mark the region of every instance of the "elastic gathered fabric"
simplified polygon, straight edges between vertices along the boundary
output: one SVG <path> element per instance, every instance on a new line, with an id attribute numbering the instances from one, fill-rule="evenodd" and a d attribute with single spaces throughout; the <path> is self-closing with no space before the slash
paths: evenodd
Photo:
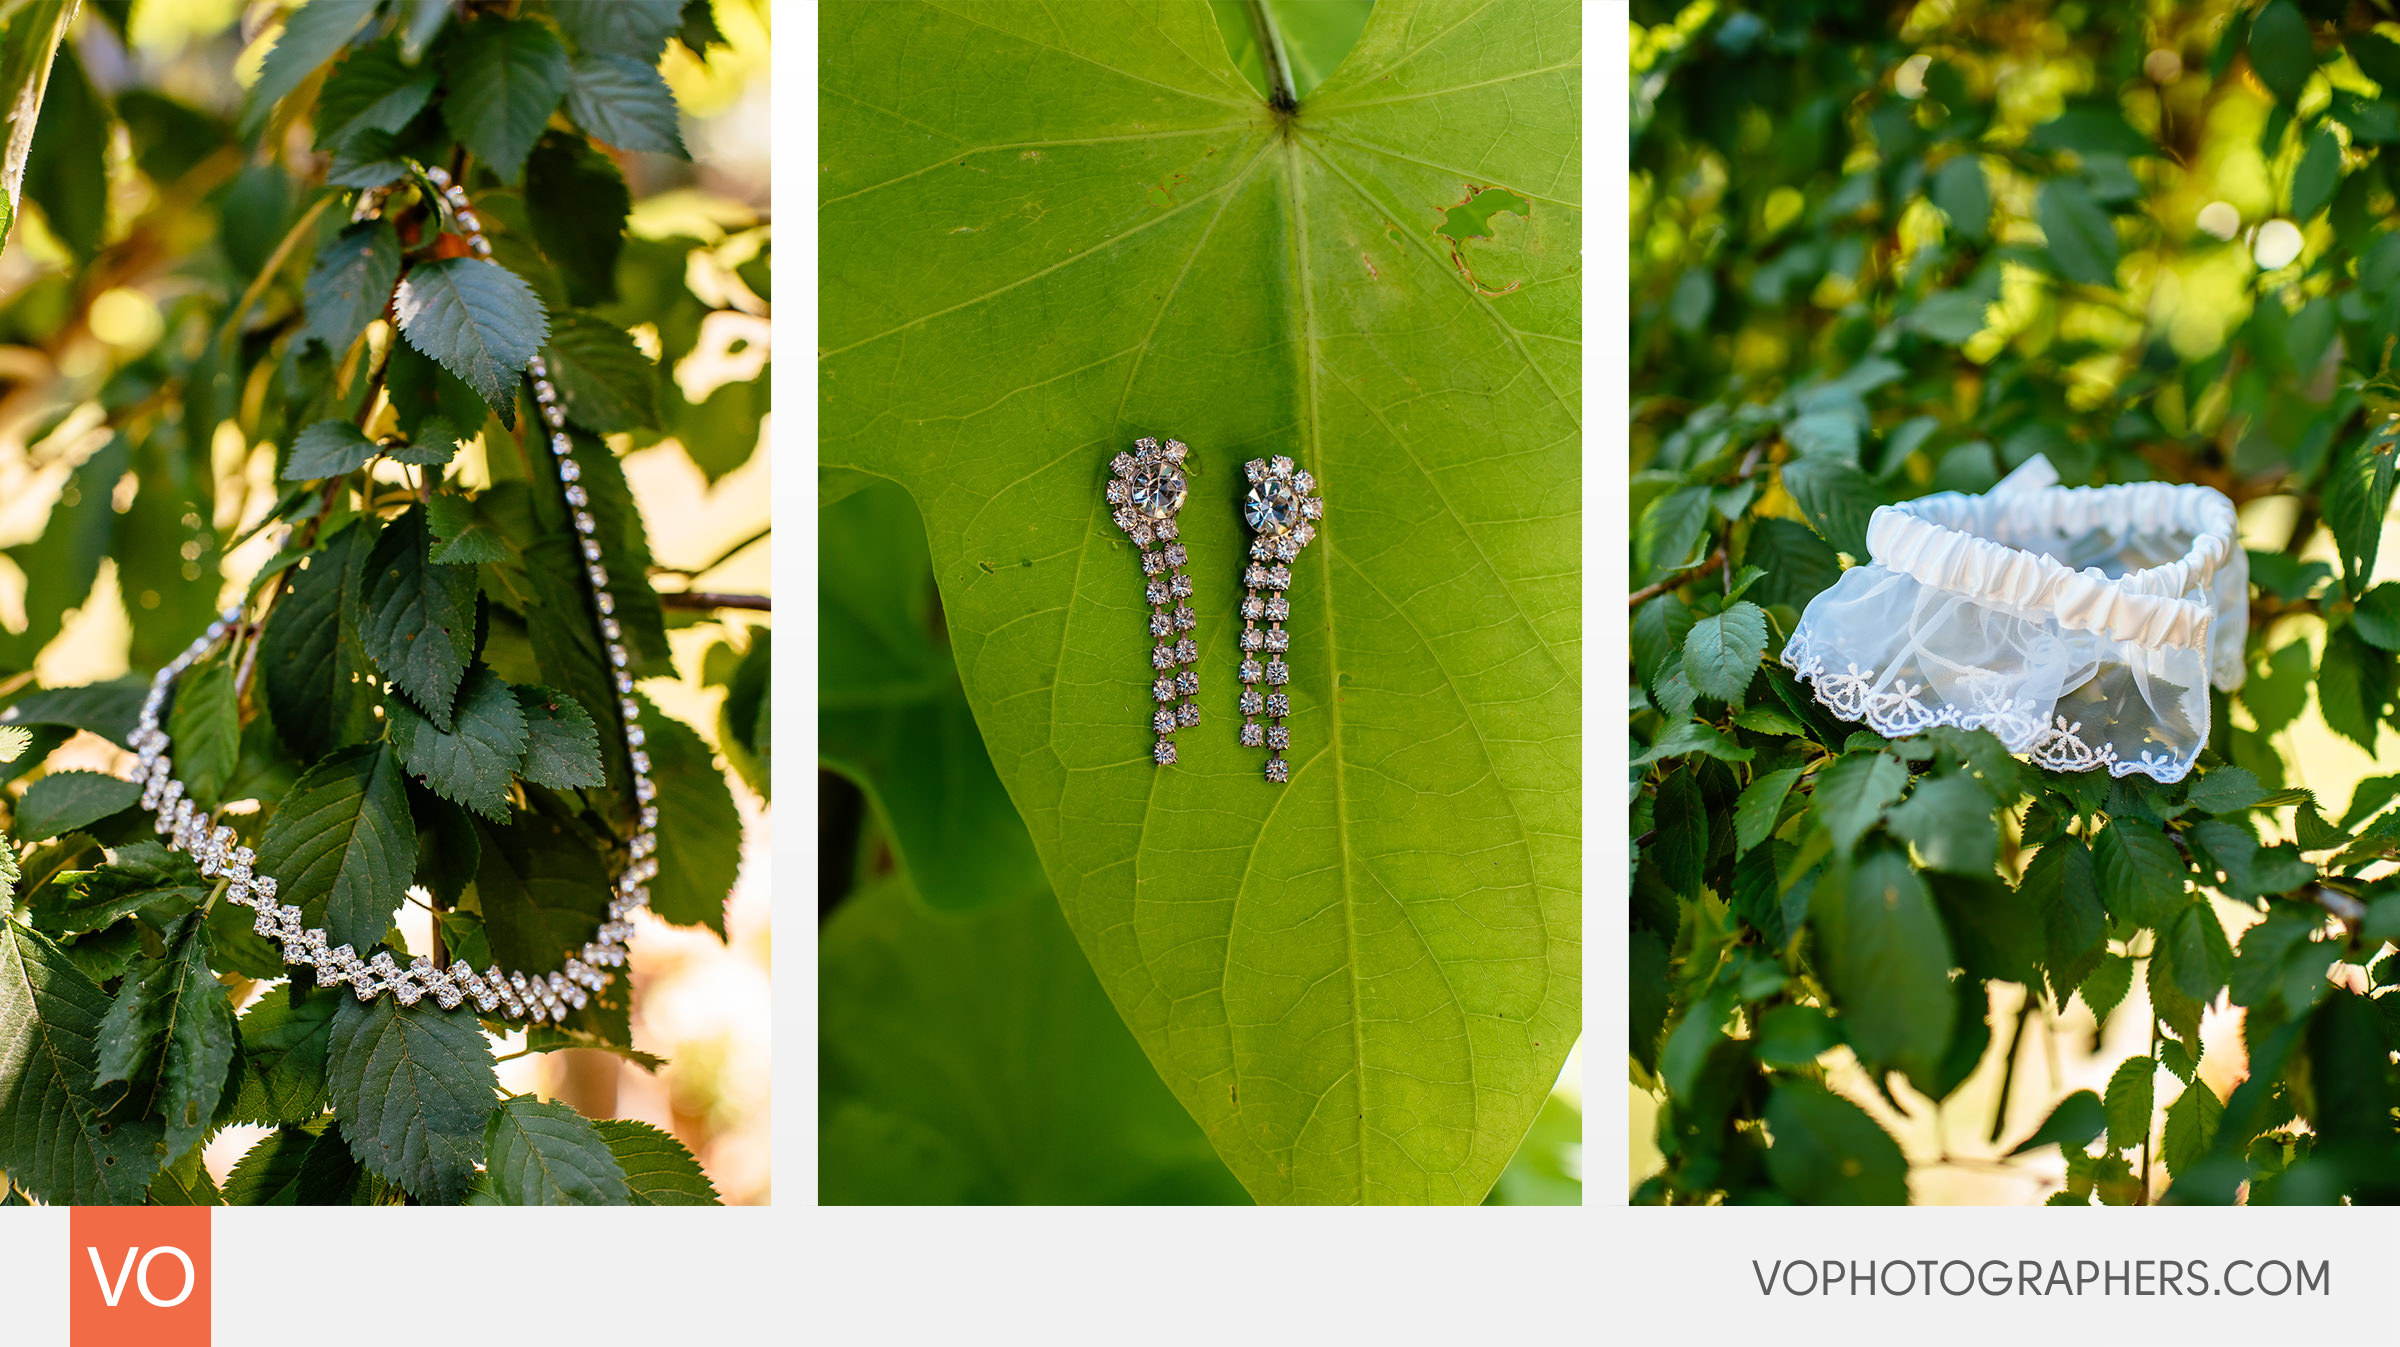
<path id="1" fill-rule="evenodd" d="M 1868 558 L 1810 601 L 1781 657 L 1833 713 L 1895 738 L 1942 725 L 1991 730 L 2013 752 L 2053 770 L 2140 772 L 2166 783 L 2186 776 L 2209 734 L 2209 685 L 2230 691 L 2242 683 L 2249 578 L 2231 501 L 2209 487 L 2156 483 L 2063 489 L 2049 461 L 2036 454 L 1988 494 L 1941 493 L 1875 511 L 1868 527 Z"/>

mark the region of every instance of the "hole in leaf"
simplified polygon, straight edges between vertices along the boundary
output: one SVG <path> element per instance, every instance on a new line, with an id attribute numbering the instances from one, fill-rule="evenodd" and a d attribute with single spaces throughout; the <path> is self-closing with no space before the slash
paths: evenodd
<path id="1" fill-rule="evenodd" d="M 1470 187 L 1468 198 L 1445 211 L 1443 223 L 1434 231 L 1456 243 L 1471 239 L 1492 237 L 1491 217 L 1498 213 L 1508 211 L 1529 218 L 1530 208 L 1524 198 L 1504 188 L 1497 187 L 1481 188 Z"/>

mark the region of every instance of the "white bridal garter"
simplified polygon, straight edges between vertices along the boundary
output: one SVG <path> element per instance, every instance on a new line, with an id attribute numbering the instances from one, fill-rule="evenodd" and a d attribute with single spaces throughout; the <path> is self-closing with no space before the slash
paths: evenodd
<path id="1" fill-rule="evenodd" d="M 2070 772 L 2105 766 L 2116 777 L 2142 772 L 2165 784 L 2185 777 L 2209 735 L 2208 682 L 2229 691 L 2243 682 L 2248 572 L 2231 501 L 2212 488 L 2156 483 L 2062 489 L 2048 460 L 2037 454 L 1983 496 L 1940 493 L 1874 511 L 1867 533 L 1869 557 L 1810 601 L 1781 658 L 1835 714 L 1896 738 L 1941 725 L 1986 729 L 2041 767 Z"/>

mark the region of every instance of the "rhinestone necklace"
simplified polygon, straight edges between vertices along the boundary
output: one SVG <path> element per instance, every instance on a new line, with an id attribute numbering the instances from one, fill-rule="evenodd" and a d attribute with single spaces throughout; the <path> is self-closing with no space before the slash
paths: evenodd
<path id="1" fill-rule="evenodd" d="M 243 620 L 240 603 L 228 608 L 183 652 L 154 676 L 130 742 L 140 758 L 135 779 L 144 786 L 140 802 L 172 849 L 190 853 L 203 875 L 227 880 L 226 900 L 256 910 L 255 931 L 279 944 L 289 965 L 313 967 L 318 986 L 349 985 L 362 1003 L 386 994 L 408 1006 L 429 995 L 446 1011 L 472 999 L 480 1013 L 537 1022 L 561 1020 L 609 982 L 626 962 L 632 914 L 648 903 L 647 882 L 655 876 L 658 812 L 622 629 L 615 618 L 596 530 L 556 392 L 538 353 L 527 364 L 580 546 L 593 614 L 612 674 L 638 811 L 638 827 L 629 845 L 630 861 L 616 878 L 605 923 L 559 970 L 540 974 L 491 966 L 479 973 L 461 959 L 439 969 L 423 954 L 402 969 L 386 950 L 362 960 L 349 944 L 332 945 L 326 929 L 306 926 L 300 908 L 279 902 L 275 877 L 255 872 L 255 852 L 193 803 L 173 771 L 159 717 L 169 687 Z M 462 189 L 438 166 L 423 174 L 442 193 L 474 256 L 488 260 L 492 251 Z M 374 189 L 361 200 L 355 219 L 375 216 L 385 189 Z"/>

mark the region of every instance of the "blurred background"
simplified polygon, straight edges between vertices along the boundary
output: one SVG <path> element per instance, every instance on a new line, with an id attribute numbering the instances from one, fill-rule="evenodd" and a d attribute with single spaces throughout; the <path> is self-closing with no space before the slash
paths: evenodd
<path id="1" fill-rule="evenodd" d="M 1859 439 L 1857 463 L 1891 494 L 1985 490 L 2035 451 L 2048 454 L 2068 481 L 2202 481 L 2233 497 L 2261 591 L 2305 591 L 2310 563 L 2341 570 L 2310 480 L 2362 413 L 2387 410 L 2359 376 L 2391 361 L 2400 244 L 2388 229 L 2400 183 L 2386 146 L 2400 141 L 2399 66 L 2366 72 L 2349 52 L 2399 50 L 2400 26 L 2379 6 L 2180 0 L 2122 4 L 1812 1 L 1780 5 L 1642 0 L 1632 6 L 1631 302 L 1633 466 L 1649 467 L 1708 412 L 1764 402 L 1870 350 L 1896 367 Z M 2003 1119 L 1993 1122 L 2023 989 L 1994 984 L 1991 1046 L 1969 1080 L 1945 1101 L 1880 1091 L 1843 1048 L 1826 1055 L 1829 1083 L 1898 1138 L 1911 1163 L 1910 1196 L 1918 1203 L 2040 1203 L 2061 1190 L 2067 1166 L 2056 1146 L 2008 1157 L 2070 1091 L 2104 1092 L 2113 1066 L 2149 1050 L 2150 1005 L 2140 978 L 2104 1024 L 2077 998 L 2029 1017 Z M 2310 685 L 2328 629 L 2311 605 L 2265 592 L 2252 608 L 2249 689 L 2219 702 L 2218 750 L 2269 788 L 2306 787 L 2331 819 L 2355 798 L 2381 800 L 2395 761 L 2330 728 Z M 2221 1000 L 2203 1016 L 2200 1076 L 2222 1099 L 2248 1072 L 2240 1009 Z M 1637 1069 L 1629 1087 L 1629 1190 L 1660 1171 L 1655 1083 Z M 2064 181 L 2101 213 L 2089 256 L 2074 254 Z M 2255 906 L 2213 899 L 2231 941 L 2262 916 Z M 2394 526 L 2387 520 L 2373 580 L 2400 579 Z M 2293 809 L 2262 816 L 2265 841 L 2291 838 Z M 1657 489 L 1637 470 L 1633 515 Z M 1758 513 L 1798 517 L 1780 491 Z"/>
<path id="2" fill-rule="evenodd" d="M 139 395 L 211 296 L 221 306 L 314 198 L 295 166 L 311 162 L 306 123 L 270 157 L 244 160 L 227 128 L 277 31 L 276 5 L 223 0 L 93 0 L 83 5 L 39 124 L 23 210 L 0 258 L 0 640 L 39 644 L 31 666 L 43 685 L 87 682 L 156 666 L 127 613 L 160 605 L 154 575 L 204 591 L 207 607 L 239 594 L 274 550 L 266 536 L 223 551 L 276 501 L 273 445 L 248 443 L 232 418 L 215 429 L 215 519 L 122 520 L 88 595 L 52 614 L 41 597 L 40 538 L 73 468 L 107 438 L 102 408 Z M 674 362 L 667 433 L 615 436 L 666 587 L 765 596 L 770 592 L 767 366 L 770 358 L 768 5 L 765 0 L 712 0 L 717 41 L 700 57 L 672 42 L 663 70 L 680 103 L 691 161 L 634 153 L 622 161 L 635 200 L 624 274 L 659 321 L 635 333 L 651 354 Z M 727 935 L 666 927 L 644 912 L 632 953 L 634 1043 L 666 1061 L 656 1068 L 582 1049 L 502 1061 L 502 1087 L 564 1100 L 591 1116 L 639 1118 L 674 1133 L 699 1159 L 727 1203 L 765 1203 L 772 1197 L 769 808 L 746 784 L 734 785 L 745 823 L 742 873 L 727 910 Z M 643 692 L 716 743 L 725 626 L 670 622 L 678 677 L 646 681 Z M 209 1144 L 205 1160 L 219 1181 L 263 1129 L 230 1128 Z M 110 768 L 122 754 L 86 733 L 55 762 Z M 423 943 L 424 909 L 404 907 L 403 930 Z"/>

